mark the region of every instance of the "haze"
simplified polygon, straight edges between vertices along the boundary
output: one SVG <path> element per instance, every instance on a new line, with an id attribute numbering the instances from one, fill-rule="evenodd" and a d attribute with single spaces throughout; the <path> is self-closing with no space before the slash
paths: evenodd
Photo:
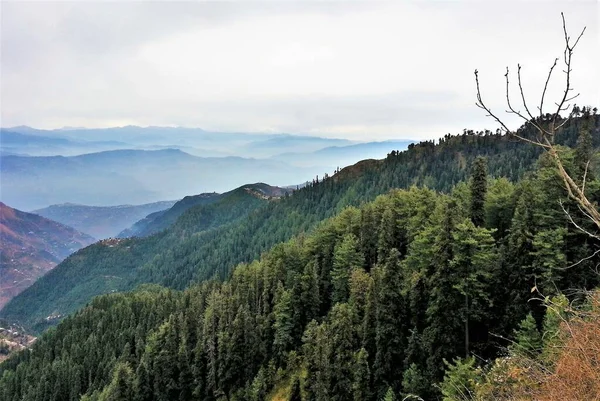
<path id="1" fill-rule="evenodd" d="M 467 128 L 496 128 L 474 105 L 473 69 L 479 68 L 485 97 L 495 110 L 503 110 L 504 68 L 522 63 L 527 93 L 538 94 L 553 58 L 560 56 L 563 45 L 560 14 L 563 10 L 573 34 L 587 24 L 587 31 L 575 55 L 573 81 L 575 90 L 583 93 L 577 104 L 598 104 L 600 83 L 598 76 L 598 4 L 594 1 L 577 2 L 415 2 L 409 3 L 309 2 L 214 2 L 206 3 L 76 2 L 3 2 L 1 16 L 2 68 L 1 72 L 2 126 L 28 125 L 45 129 L 67 126 L 104 127 L 128 125 L 188 126 L 217 131 L 298 133 L 363 140 L 435 138 Z M 562 79 L 550 90 L 559 90 Z"/>

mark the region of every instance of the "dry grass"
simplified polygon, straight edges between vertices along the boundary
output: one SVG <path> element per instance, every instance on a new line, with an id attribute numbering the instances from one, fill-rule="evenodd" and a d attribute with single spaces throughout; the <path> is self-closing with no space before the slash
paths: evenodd
<path id="1" fill-rule="evenodd" d="M 566 341 L 561 347 L 553 372 L 546 376 L 541 386 L 538 398 L 541 401 L 578 400 L 600 401 L 600 292 L 598 291 L 589 296 L 590 310 L 578 312 L 575 318 L 563 323 L 561 329 L 566 333 Z"/>

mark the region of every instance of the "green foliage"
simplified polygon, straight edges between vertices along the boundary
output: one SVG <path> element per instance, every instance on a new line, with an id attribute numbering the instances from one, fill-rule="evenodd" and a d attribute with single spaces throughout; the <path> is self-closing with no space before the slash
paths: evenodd
<path id="1" fill-rule="evenodd" d="M 487 190 L 487 170 L 485 157 L 476 157 L 473 163 L 471 175 L 471 202 L 470 213 L 471 221 L 477 226 L 482 226 L 485 221 L 485 212 L 484 208 Z"/>
<path id="2" fill-rule="evenodd" d="M 475 388 L 477 383 L 480 379 L 481 373 L 476 367 L 474 358 L 470 358 L 462 359 L 456 358 L 452 364 L 444 360 L 447 368 L 443 381 L 440 386 L 441 392 L 443 397 L 443 401 L 465 401 L 474 399 L 475 393 Z"/>
<path id="3" fill-rule="evenodd" d="M 392 388 L 390 386 L 385 393 L 384 397 L 381 399 L 384 401 L 396 401 L 396 397 L 394 392 Z"/>
<path id="4" fill-rule="evenodd" d="M 515 332 L 515 342 L 511 347 L 512 350 L 517 353 L 523 353 L 527 355 L 531 355 L 539 352 L 542 348 L 542 336 L 533 317 L 530 312 L 526 317 L 519 325 L 518 329 Z"/>
<path id="5" fill-rule="evenodd" d="M 131 261 L 130 285 L 138 280 L 140 272 L 152 272 L 150 281 L 179 287 L 204 278 L 209 265 L 218 270 L 234 260 L 250 260 L 254 253 L 303 227 L 312 231 L 273 247 L 254 262 L 239 264 L 226 281 L 203 281 L 180 292 L 146 284 L 133 292 L 97 296 L 84 308 L 41 336 L 30 351 L 20 352 L 0 365 L 0 400 L 91 400 L 128 394 L 133 400 L 264 400 L 280 383 L 286 383 L 285 398 L 296 393 L 296 377 L 302 399 L 314 401 L 363 399 L 369 401 L 413 395 L 428 399 L 457 397 L 477 381 L 478 371 L 472 359 L 453 364 L 445 375 L 444 362 L 472 352 L 484 360 L 495 358 L 502 343 L 490 332 L 506 338 L 517 332 L 518 342 L 535 342 L 534 327 L 542 324 L 544 304 L 529 301 L 532 288 L 541 278 L 561 289 L 598 286 L 599 277 L 588 274 L 588 261 L 576 264 L 582 254 L 599 244 L 583 238 L 568 222 L 556 200 L 566 196 L 543 158 L 539 170 L 517 183 L 491 179 L 484 205 L 486 222 L 478 227 L 471 219 L 470 187 L 462 183 L 444 193 L 414 186 L 376 197 L 371 203 L 335 210 L 339 206 L 375 196 L 380 178 L 393 171 L 401 177 L 414 159 L 422 163 L 455 162 L 467 165 L 465 160 L 448 156 L 464 140 L 466 155 L 476 155 L 465 146 L 485 142 L 490 147 L 503 139 L 468 134 L 458 139 L 444 139 L 439 146 L 419 145 L 359 173 L 351 169 L 352 181 L 335 176 L 255 212 L 234 223 L 186 237 L 169 230 L 143 241 L 127 240 L 104 254 Z M 559 313 L 545 315 L 545 333 L 556 333 L 570 299 L 557 298 L 551 303 Z M 140 245 L 174 240 L 177 246 L 166 248 L 174 264 L 162 264 L 167 256 L 157 255 Z M 70 270 L 81 279 L 87 255 L 73 255 Z M 490 174 L 495 171 L 496 156 L 483 145 L 477 150 L 487 155 Z M 450 166 L 438 173 L 449 181 Z M 321 217 L 337 212 L 337 216 L 316 224 Z M 139 257 L 147 261 L 143 267 L 135 267 Z M 597 255 L 589 260 L 593 267 L 600 262 Z M 388 176 L 384 179 L 394 183 L 401 178 Z M 80 291 L 76 276 L 70 284 Z M 544 344 L 554 338 L 544 335 Z M 97 249 L 98 259 L 106 251 Z M 54 306 L 59 298 L 49 298 Z"/>
<path id="6" fill-rule="evenodd" d="M 236 264 L 254 260 L 274 245 L 301 233 L 313 230 L 317 223 L 340 212 L 348 205 L 358 205 L 394 188 L 407 188 L 413 185 L 426 185 L 433 189 L 448 192 L 458 183 L 467 179 L 473 160 L 480 155 L 486 158 L 488 174 L 493 177 L 505 177 L 514 182 L 533 167 L 540 153 L 540 149 L 488 132 L 465 131 L 461 136 L 445 135 L 436 146 L 432 140 L 411 145 L 405 152 L 392 151 L 383 161 L 365 161 L 342 170 L 333 176 L 302 188 L 291 196 L 269 202 L 249 195 L 242 187 L 213 203 L 201 204 L 187 210 L 166 230 L 149 237 L 128 240 L 113 246 L 93 245 L 73 255 L 9 303 L 1 312 L 2 316 L 39 331 L 86 304 L 93 296 L 132 289 L 142 283 L 151 282 L 181 290 L 193 283 L 213 278 L 226 278 Z M 386 260 L 386 250 L 395 248 L 405 255 L 406 241 L 401 227 L 394 231 L 396 216 L 387 213 L 382 222 L 380 211 L 368 212 L 368 225 L 363 232 L 353 232 L 359 238 L 362 249 L 368 249 L 364 261 L 371 267 L 381 252 L 380 260 Z M 565 126 L 556 141 L 574 146 L 579 133 L 580 120 L 576 119 Z M 389 230 L 373 235 L 367 232 L 383 223 Z M 373 248 L 373 242 L 379 242 L 379 248 Z M 327 306 L 327 299 L 322 299 L 323 307 Z M 58 315 L 59 319 L 44 319 Z"/>

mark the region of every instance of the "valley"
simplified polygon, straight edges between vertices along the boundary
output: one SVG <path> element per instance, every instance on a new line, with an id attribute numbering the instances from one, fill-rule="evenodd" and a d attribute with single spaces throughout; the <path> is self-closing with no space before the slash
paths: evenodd
<path id="1" fill-rule="evenodd" d="M 45 208 L 31 211 L 36 214 L 61 223 L 88 234 L 98 239 L 103 239 L 111 237 L 115 237 L 122 231 L 150 214 L 163 212 L 167 210 L 177 202 L 175 201 L 164 201 L 155 203 L 140 205 L 98 206 L 90 206 L 66 203 L 66 204 L 51 205 Z"/>
<path id="2" fill-rule="evenodd" d="M 11 299 L 33 284 L 40 277 L 49 271 L 69 255 L 81 248 L 93 243 L 95 239 L 72 228 L 36 215 L 14 209 L 0 202 L 0 309 Z"/>
<path id="3" fill-rule="evenodd" d="M 3 2 L 0 30 L 2 52 L 0 154 L 0 401 L 600 401 L 600 126 L 596 48 L 597 11 L 590 2 L 503 3 L 497 2 L 50 2 Z"/>

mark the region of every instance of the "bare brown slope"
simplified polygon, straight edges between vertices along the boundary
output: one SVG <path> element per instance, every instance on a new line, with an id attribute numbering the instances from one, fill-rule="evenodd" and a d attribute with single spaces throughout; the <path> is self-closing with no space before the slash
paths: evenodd
<path id="1" fill-rule="evenodd" d="M 0 201 L 0 309 L 13 297 L 29 286 L 39 277 L 51 269 L 73 252 L 94 242 L 94 238 L 79 232 L 72 228 L 34 214 L 24 212 L 11 208 Z"/>

